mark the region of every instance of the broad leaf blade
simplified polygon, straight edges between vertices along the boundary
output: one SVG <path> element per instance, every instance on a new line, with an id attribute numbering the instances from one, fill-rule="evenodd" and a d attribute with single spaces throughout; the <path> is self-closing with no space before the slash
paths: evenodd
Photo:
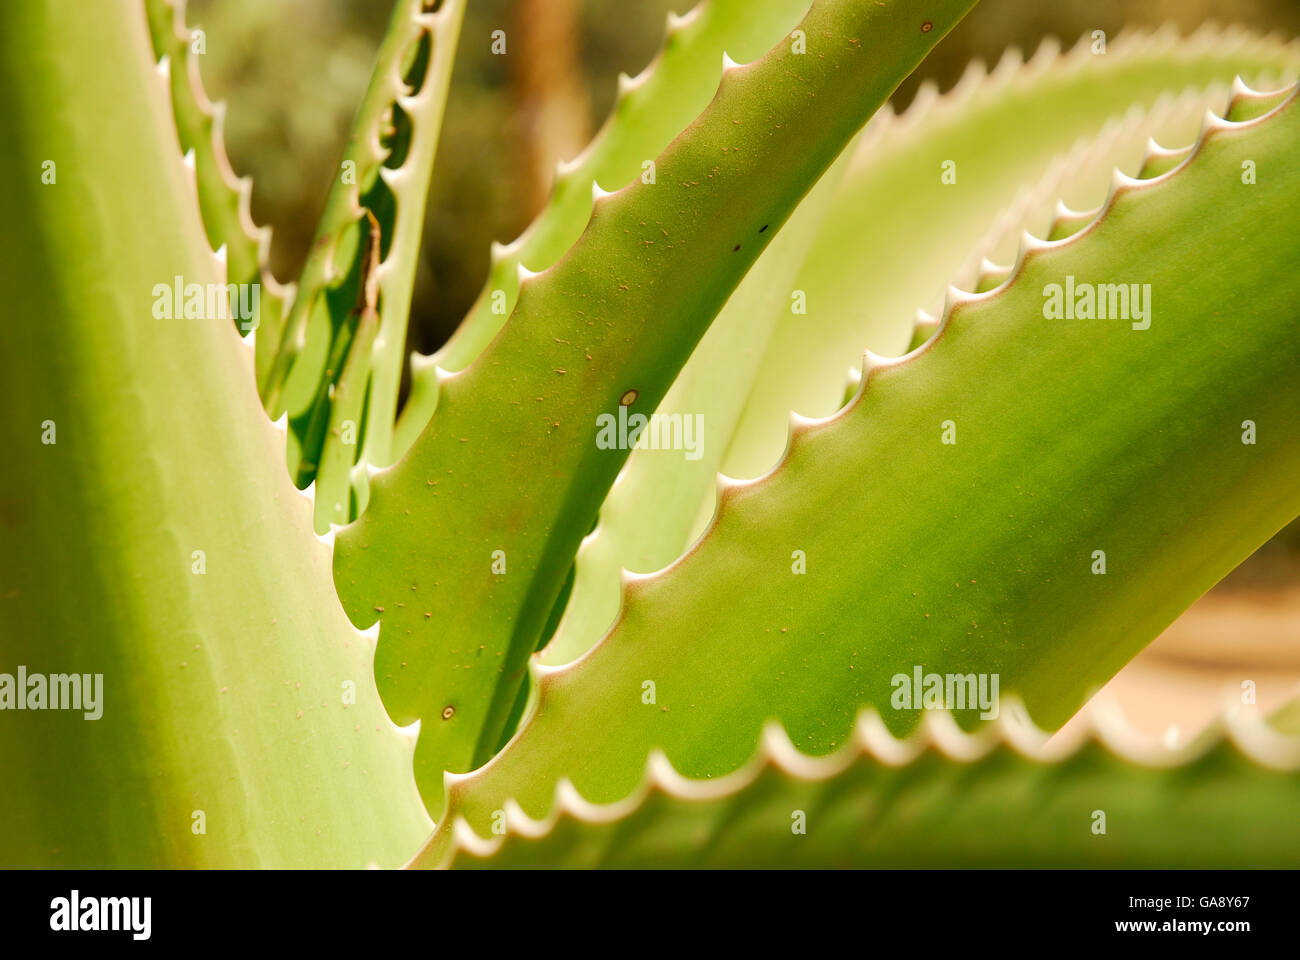
<path id="1" fill-rule="evenodd" d="M 886 357 L 907 351 L 917 308 L 939 313 L 947 283 L 965 280 L 960 273 L 977 244 L 1053 160 L 1067 154 L 1080 139 L 1096 137 L 1108 121 L 1134 109 L 1150 110 L 1164 97 L 1218 85 L 1226 88 L 1239 73 L 1248 79 L 1277 76 L 1292 83 L 1300 71 L 1300 42 L 1287 45 L 1239 31 L 1207 28 L 1181 41 L 1172 30 L 1115 37 L 1104 55 L 1095 55 L 1086 37 L 1064 56 L 1050 41 L 1025 65 L 1010 53 L 986 80 L 975 67 L 951 94 L 938 98 L 924 94 L 900 119 L 880 114 L 861 136 L 858 155 L 795 285 L 807 294 L 807 315 L 787 318 L 775 331 L 721 472 L 733 478 L 754 478 L 772 467 L 784 448 L 789 412 L 820 418 L 840 407 L 844 370 L 858 364 L 864 348 Z M 926 243 L 920 251 L 907 242 L 878 243 L 879 229 L 918 222 L 938 229 L 920 229 Z"/>
<path id="2" fill-rule="evenodd" d="M 1300 379 L 1300 341 L 1295 336 L 1300 237 L 1270 229 L 1272 212 L 1300 203 L 1300 170 L 1287 159 L 1300 131 L 1300 108 L 1293 97 L 1269 115 L 1241 126 L 1215 120 L 1187 163 L 1156 181 L 1121 181 L 1098 221 L 1066 241 L 1027 248 L 1009 284 L 985 295 L 962 295 L 929 345 L 901 361 L 871 361 L 856 402 L 830 420 L 797 424 L 783 463 L 758 482 L 726 485 L 714 525 L 692 551 L 668 570 L 630 583 L 619 622 L 590 653 L 564 669 L 537 669 L 541 698 L 519 734 L 492 762 L 453 787 L 453 809 L 486 836 L 492 811 L 512 797 L 534 817 L 543 814 L 561 777 L 594 802 L 618 801 L 636 786 L 645 757 L 658 747 L 686 777 L 713 777 L 737 769 L 753 753 L 763 724 L 777 717 L 801 750 L 822 755 L 843 744 L 860 707 L 876 706 L 897 734 L 915 726 L 922 705 L 910 699 L 913 673 L 999 676 L 1001 694 L 1019 694 L 1036 722 L 1052 729 L 1202 593 L 1300 512 Z M 1084 282 L 1150 284 L 1152 319 L 1048 319 L 1049 292 L 1069 276 Z M 1252 185 L 1242 181 L 1247 160 L 1269 173 Z M 975 724 L 979 709 L 966 708 L 958 719 Z"/>
<path id="3" fill-rule="evenodd" d="M 473 366 L 444 383 L 439 413 L 403 461 L 374 479 L 368 511 L 339 537 L 335 580 L 354 623 L 383 622 L 376 672 L 390 712 L 400 723 L 426 717 L 416 760 L 417 778 L 431 810 L 440 810 L 442 771 L 469 769 L 493 753 L 575 552 L 626 455 L 626 449 L 602 449 L 598 417 L 654 410 L 704 331 L 769 239 L 856 132 L 939 38 L 973 5 L 973 0 L 945 0 L 921 18 L 900 4 L 881 6 L 867 0 L 830 0 L 815 4 L 802 25 L 811 46 L 802 54 L 784 42 L 756 63 L 728 70 L 710 107 L 658 159 L 656 184 L 639 182 L 600 200 L 581 239 L 560 263 L 525 283 L 512 319 Z M 521 462 L 547 465 L 523 484 L 516 468 Z"/>
<path id="4" fill-rule="evenodd" d="M 653 449 L 635 450 L 602 508 L 600 523 L 578 552 L 575 584 L 558 630 L 543 652 L 543 663 L 569 663 L 596 642 L 616 617 L 621 593 L 621 570 L 648 574 L 673 562 L 706 526 L 715 506 L 715 472 L 737 477 L 757 476 L 776 461 L 785 443 L 788 412 L 828 415 L 840 404 L 834 388 L 865 346 L 891 355 L 919 306 L 937 311 L 945 279 L 972 290 L 981 255 L 1013 258 L 1022 229 L 1046 230 L 1058 199 L 1094 208 L 1104 200 L 1114 166 L 1137 175 L 1148 136 L 1190 141 L 1207 106 L 1222 107 L 1234 72 L 1260 74 L 1294 72 L 1300 65 L 1300 48 L 1265 39 L 1209 31 L 1192 38 L 1120 36 L 1105 57 L 1091 55 L 1086 43 L 1064 58 L 1048 43 L 1027 66 L 1011 53 L 990 76 L 975 66 L 952 92 L 936 98 L 928 88 L 902 117 L 883 110 L 845 153 L 755 266 L 700 343 L 657 413 L 699 425 L 693 459 Z M 880 229 L 863 229 L 863 223 L 905 224 L 882 246 Z M 941 157 L 952 161 L 958 182 L 945 184 Z M 1168 96 L 1199 75 L 1198 84 L 1175 98 Z M 919 346 L 936 328 L 931 323 L 910 346 Z M 1128 107 L 1123 117 L 1106 120 L 1106 111 Z"/>
<path id="5" fill-rule="evenodd" d="M 9 297 L 10 321 L 0 326 L 0 435 L 7 456 L 0 482 L 0 673 L 103 675 L 99 719 L 83 719 L 84 710 L 5 710 L 1 724 L 0 859 L 9 866 L 123 867 L 396 865 L 408 858 L 428 829 L 410 771 L 411 741 L 386 716 L 372 680 L 372 643 L 348 624 L 330 585 L 328 551 L 312 536 L 308 505 L 284 475 L 284 436 L 266 420 L 255 389 L 252 353 L 226 317 L 158 316 L 160 286 L 225 284 L 224 270 L 205 238 L 192 169 L 181 163 L 165 72 L 155 68 L 142 5 L 49 1 L 0 6 L 0 113 L 13 138 L 0 157 L 15 225 L 0 238 L 0 274 Z M 54 161 L 55 180 L 42 182 L 44 161 Z"/>

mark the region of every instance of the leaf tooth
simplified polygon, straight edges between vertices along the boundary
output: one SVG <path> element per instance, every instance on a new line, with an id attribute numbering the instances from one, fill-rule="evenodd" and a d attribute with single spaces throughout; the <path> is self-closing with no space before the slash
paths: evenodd
<path id="1" fill-rule="evenodd" d="M 450 15 L 448 11 L 449 5 L 444 5 L 437 10 L 429 11 L 417 8 L 412 17 L 412 22 L 431 33 L 431 43 L 438 31 L 445 26 L 445 22 Z"/>
<path id="2" fill-rule="evenodd" d="M 437 354 L 423 354 L 418 351 L 413 351 L 409 354 L 408 361 L 412 375 L 418 374 L 422 374 L 428 369 L 437 367 Z"/>
<path id="3" fill-rule="evenodd" d="M 405 185 L 409 180 L 409 175 L 405 167 L 392 168 L 381 164 L 379 168 L 379 176 L 388 187 L 396 194 L 402 192 Z"/>
<path id="4" fill-rule="evenodd" d="M 244 335 L 240 337 L 240 342 L 248 348 L 255 357 L 256 341 L 256 327 L 248 330 Z"/>
<path id="5" fill-rule="evenodd" d="M 1269 723 L 1259 711 L 1244 711 L 1239 700 L 1234 697 L 1228 702 L 1232 705 L 1221 713 L 1223 729 L 1226 737 L 1244 754 L 1257 763 L 1267 768 L 1285 772 L 1300 770 L 1300 737 L 1288 736 Z"/>
<path id="6" fill-rule="evenodd" d="M 724 79 L 730 73 L 741 68 L 743 65 L 734 60 L 725 49 L 722 54 L 722 66 Z"/>
<path id="7" fill-rule="evenodd" d="M 501 847 L 504 837 L 496 836 L 487 838 L 479 836 L 462 817 L 456 816 L 453 820 L 450 829 L 451 840 L 446 855 L 437 865 L 441 867 L 449 866 L 457 854 L 463 852 L 481 859 L 489 858 Z M 445 784 L 445 789 L 450 791 L 450 784 Z M 445 781 L 449 774 L 444 774 Z"/>
<path id="8" fill-rule="evenodd" d="M 1010 277 L 1013 266 L 998 264 L 985 257 L 981 261 L 980 269 L 973 293 L 989 293 L 1004 285 Z"/>
<path id="9" fill-rule="evenodd" d="M 390 717 L 389 723 L 392 728 L 405 742 L 409 752 L 413 757 L 418 741 L 422 720 L 418 718 L 406 725 L 399 725 L 393 722 Z"/>
<path id="10" fill-rule="evenodd" d="M 653 580 L 658 576 L 657 572 L 645 573 L 639 573 L 631 570 L 625 567 L 619 567 L 619 575 L 621 588 L 625 594 L 631 589 L 642 583 Z"/>
<path id="11" fill-rule="evenodd" d="M 1048 240 L 1039 237 L 1027 230 L 1022 230 L 1016 259 L 1007 282 L 1013 282 L 1022 271 L 1026 260 L 1031 256 L 1039 252 L 1053 248 L 1055 244 Z"/>
<path id="12" fill-rule="evenodd" d="M 1229 99 L 1221 118 L 1233 123 L 1244 123 L 1267 114 L 1290 98 L 1292 90 L 1290 85 L 1274 90 L 1259 90 L 1251 88 L 1239 74 L 1234 79 Z"/>
<path id="13" fill-rule="evenodd" d="M 667 11 L 666 20 L 665 40 L 673 39 L 701 17 L 708 0 L 702 0 L 684 14 L 678 14 L 671 10 Z"/>
<path id="14" fill-rule="evenodd" d="M 669 792 L 683 788 L 689 793 L 696 782 L 682 776 L 672 763 L 663 748 L 656 747 L 651 749 L 647 757 L 644 774 L 638 786 L 628 796 L 627 800 L 637 796 L 645 796 L 653 790 Z"/>
<path id="15" fill-rule="evenodd" d="M 825 418 L 813 418 L 805 416 L 795 411 L 791 410 L 788 415 L 789 429 L 792 433 L 801 432 L 818 424 L 824 421 Z"/>
<path id="16" fill-rule="evenodd" d="M 381 630 L 382 620 L 377 618 L 374 622 L 364 629 L 357 629 L 357 634 L 358 638 L 363 639 L 373 646 L 378 644 Z M 335 525 L 331 524 L 331 531 Z"/>
<path id="17" fill-rule="evenodd" d="M 941 99 L 938 85 L 931 79 L 927 78 L 918 88 L 911 102 L 902 116 L 910 125 L 915 123 L 937 105 Z"/>
<path id="18" fill-rule="evenodd" d="M 888 729 L 877 710 L 868 707 L 859 712 L 855 721 L 851 743 L 860 754 L 869 756 L 889 767 L 903 767 L 909 764 L 925 750 L 925 744 L 919 737 L 897 738 Z"/>
<path id="19" fill-rule="evenodd" d="M 1075 233 L 1083 229 L 1097 218 L 1102 210 L 1100 206 L 1088 211 L 1075 210 L 1067 205 L 1062 201 L 1058 199 L 1052 224 L 1049 231 L 1047 239 L 1052 242 L 1061 241 L 1067 239 Z"/>
<path id="20" fill-rule="evenodd" d="M 437 383 L 440 389 L 450 382 L 456 379 L 463 371 L 451 371 L 435 364 L 434 372 Z"/>
<path id="21" fill-rule="evenodd" d="M 182 157 L 182 164 L 186 171 L 186 178 L 193 192 L 196 205 L 199 201 L 197 177 L 196 156 L 194 148 L 189 148 Z"/>
<path id="22" fill-rule="evenodd" d="M 1001 57 L 989 76 L 990 80 L 996 83 L 1007 82 L 1021 72 L 1025 64 L 1024 54 L 1020 47 L 1015 44 L 1006 48 Z"/>
<path id="23" fill-rule="evenodd" d="M 1264 95 L 1262 91 L 1255 90 L 1246 82 L 1240 74 L 1234 76 L 1231 88 L 1231 100 L 1256 98 Z M 1231 102 L 1230 100 L 1229 111 L 1231 108 Z"/>
<path id="24" fill-rule="evenodd" d="M 1168 148 L 1161 145 L 1154 137 L 1150 137 L 1147 142 L 1137 177 L 1138 180 L 1153 180 L 1170 174 L 1192 153 L 1193 145 L 1179 148 Z"/>
<path id="25" fill-rule="evenodd" d="M 980 725 L 973 733 L 962 730 L 949 710 L 926 711 L 921 720 L 919 736 L 922 741 L 951 759 L 966 763 L 972 763 L 981 759 L 993 751 L 1002 740 L 1002 730 L 996 723 Z"/>
<path id="26" fill-rule="evenodd" d="M 1032 76 L 1040 76 L 1055 67 L 1062 56 L 1062 45 L 1060 39 L 1054 35 L 1047 35 L 1039 43 L 1038 47 L 1025 64 L 1028 73 Z"/>
<path id="27" fill-rule="evenodd" d="M 343 525 L 331 522 L 328 530 L 324 533 L 314 533 L 316 539 L 326 547 L 329 553 L 332 557 L 336 541 L 336 531 L 343 528 Z"/>
<path id="28" fill-rule="evenodd" d="M 561 159 L 556 162 L 554 173 L 554 183 L 556 189 L 575 175 L 586 163 L 589 159 L 587 155 L 590 148 L 590 144 L 571 159 L 565 160 Z M 528 231 L 524 231 L 510 247 L 516 248 Z"/>
<path id="29" fill-rule="evenodd" d="M 443 776 L 444 789 L 447 799 L 447 811 L 453 810 L 451 803 L 453 797 L 465 790 L 465 784 L 472 781 L 475 775 L 475 771 L 459 773 L 444 769 Z"/>
<path id="30" fill-rule="evenodd" d="M 949 284 L 946 289 L 940 328 L 940 332 L 954 310 L 959 306 L 985 299 L 984 295 L 974 294 Z"/>
<path id="31" fill-rule="evenodd" d="M 593 211 L 593 215 L 598 204 L 606 198 L 613 195 L 613 191 L 607 191 L 593 178 L 591 188 Z"/>
<path id="32" fill-rule="evenodd" d="M 527 232 L 520 234 L 516 239 L 507 244 L 503 244 L 497 241 L 492 241 L 490 248 L 490 262 L 494 267 L 515 257 L 523 246 Z"/>
<path id="33" fill-rule="evenodd" d="M 557 785 L 556 796 L 557 801 L 547 816 L 537 821 L 526 813 L 514 798 L 506 799 L 502 806 L 506 834 L 497 838 L 503 843 L 506 835 L 512 834 L 531 839 L 541 839 L 553 830 L 562 812 L 571 812 L 574 816 L 599 815 L 599 809 L 585 800 L 566 777 Z"/>
<path id="34" fill-rule="evenodd" d="M 438 92 L 433 85 L 424 82 L 418 92 L 411 94 L 398 91 L 395 95 L 393 102 L 408 114 L 412 119 L 413 125 L 416 117 L 421 115 L 426 110 L 429 103 L 434 99 Z"/>
<path id="35" fill-rule="evenodd" d="M 1202 755 L 1222 739 L 1221 728 L 1216 724 L 1196 739 L 1177 747 L 1171 747 L 1161 740 L 1145 736 L 1133 726 L 1114 698 L 1098 698 L 1090 706 L 1088 714 L 1093 738 L 1113 754 L 1148 767 L 1165 768 L 1182 765 Z"/>
<path id="36" fill-rule="evenodd" d="M 541 275 L 544 271 L 534 271 L 526 267 L 521 261 L 516 263 L 516 276 L 521 287 L 527 282 L 533 278 Z"/>
<path id="37" fill-rule="evenodd" d="M 644 70 L 635 77 L 630 76 L 625 72 L 619 72 L 617 79 L 617 97 L 621 99 L 630 96 L 635 90 L 644 85 L 649 75 L 649 70 Z"/>
<path id="38" fill-rule="evenodd" d="M 782 723 L 772 719 L 762 729 L 756 756 L 739 771 L 747 782 L 753 779 L 766 767 L 779 769 L 798 779 L 813 781 L 829 779 L 843 772 L 853 761 L 853 751 L 842 749 L 826 756 L 814 756 L 803 753 L 796 746 Z"/>
<path id="39" fill-rule="evenodd" d="M 938 329 L 938 320 L 924 309 L 918 309 L 913 324 L 913 333 L 908 352 L 912 353 L 924 346 Z"/>
<path id="40" fill-rule="evenodd" d="M 306 500 L 311 507 L 314 515 L 315 501 L 315 480 L 313 479 L 306 488 L 299 489 L 295 487 L 294 489 L 299 496 Z"/>
<path id="41" fill-rule="evenodd" d="M 215 271 L 220 281 L 223 285 L 229 282 L 228 263 L 228 255 L 227 244 L 223 243 L 215 250 L 211 251 L 211 256 Z"/>
<path id="42" fill-rule="evenodd" d="M 975 57 L 968 62 L 956 84 L 943 96 L 949 100 L 965 101 L 988 81 L 989 73 L 986 62 L 981 58 Z"/>

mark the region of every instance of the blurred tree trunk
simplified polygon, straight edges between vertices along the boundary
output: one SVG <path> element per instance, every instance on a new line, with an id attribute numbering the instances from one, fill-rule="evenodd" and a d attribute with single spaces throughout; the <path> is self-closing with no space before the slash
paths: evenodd
<path id="1" fill-rule="evenodd" d="M 531 214 L 543 207 L 551 189 L 556 163 L 576 156 L 591 138 L 590 110 L 586 87 L 578 65 L 579 7 L 582 0 L 514 0 L 510 38 L 511 83 L 524 150 L 521 167 L 525 180 L 523 192 Z"/>

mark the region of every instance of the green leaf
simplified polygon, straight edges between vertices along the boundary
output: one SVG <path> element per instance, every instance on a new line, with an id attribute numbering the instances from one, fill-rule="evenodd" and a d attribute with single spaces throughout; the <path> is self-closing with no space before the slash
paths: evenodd
<path id="1" fill-rule="evenodd" d="M 350 626 L 331 589 L 328 551 L 311 533 L 309 507 L 284 474 L 284 436 L 267 421 L 255 389 L 252 352 L 223 315 L 161 317 L 173 279 L 215 288 L 227 279 L 204 234 L 193 168 L 182 162 L 171 113 L 168 74 L 155 67 L 143 5 L 48 1 L 0 5 L 0 120 L 12 137 L 0 159 L 14 226 L 0 237 L 0 279 L 8 295 L 9 321 L 0 326 L 0 442 L 7 451 L 0 492 L 0 674 L 78 675 L 103 684 L 91 710 L 5 710 L 1 722 L 0 861 L 15 867 L 341 866 L 396 865 L 409 857 L 429 827 L 411 776 L 412 736 L 391 725 L 373 684 L 371 640 Z M 16 696 L 12 684 L 0 680 L 0 698 Z"/>
<path id="2" fill-rule="evenodd" d="M 1192 38 L 1120 36 L 1106 57 L 1094 57 L 1085 44 L 1064 59 L 1050 43 L 1026 67 L 1011 53 L 991 75 L 974 66 L 954 91 L 940 98 L 928 87 L 904 117 L 883 111 L 842 155 L 835 178 L 827 175 L 753 269 L 704 338 L 657 413 L 665 417 L 699 416 L 703 432 L 697 459 L 685 461 L 657 450 L 635 450 L 602 508 L 600 523 L 578 553 L 575 585 L 557 633 L 542 654 L 544 664 L 565 664 L 592 646 L 615 619 L 621 597 L 621 570 L 648 573 L 672 563 L 707 525 L 715 506 L 715 473 L 756 477 L 775 461 L 784 445 L 789 409 L 828 414 L 849 399 L 831 397 L 839 373 L 858 360 L 864 344 L 899 353 L 892 330 L 909 329 L 918 305 L 935 309 L 943 278 L 973 290 L 981 255 L 1013 256 L 1022 229 L 1047 230 L 1058 198 L 1094 207 L 1104 200 L 1114 166 L 1137 174 L 1148 136 L 1190 139 L 1208 106 L 1222 106 L 1233 71 L 1279 72 L 1300 66 L 1300 50 L 1265 39 L 1207 32 Z M 910 224 L 881 249 L 880 231 L 862 228 L 869 216 L 872 222 Z M 961 174 L 957 184 L 942 184 L 939 157 L 952 157 Z M 1178 89 L 1198 72 L 1205 89 L 1190 88 L 1176 99 L 1159 93 Z M 1106 110 L 1120 111 L 1132 96 L 1139 102 L 1119 119 L 1106 120 Z M 911 347 L 921 345 L 938 324 L 925 324 Z M 977 280 L 996 287 L 996 273 Z M 992 142 L 985 135 L 990 126 L 1000 132 Z M 856 367 L 847 391 L 856 389 Z M 810 254 L 810 234 L 819 234 Z"/>
<path id="3" fill-rule="evenodd" d="M 356 463 L 383 464 L 391 463 L 390 449 L 405 348 L 406 330 L 426 200 L 466 0 L 447 0 L 432 11 L 424 0 L 398 0 L 387 32 L 299 282 L 299 290 L 284 326 L 275 363 L 261 384 L 265 403 L 274 416 L 287 411 L 298 446 L 297 481 L 301 487 L 315 481 L 316 528 L 319 533 L 352 520 L 352 479 Z M 377 267 L 379 329 L 363 344 L 356 344 L 358 315 L 352 310 L 366 281 L 367 214 L 380 226 L 380 262 Z M 366 397 L 364 433 L 359 419 L 347 430 L 332 395 L 350 364 Z M 364 347 L 359 365 L 349 362 L 352 350 Z M 347 442 L 345 434 L 356 434 L 355 442 Z"/>
<path id="4" fill-rule="evenodd" d="M 236 176 L 225 149 L 223 134 L 225 103 L 211 103 L 203 87 L 193 33 L 185 25 L 186 0 L 144 0 L 156 58 L 168 58 L 173 114 L 182 151 L 193 151 L 200 210 L 206 233 L 213 249 L 225 248 L 228 283 L 261 285 L 252 320 L 236 318 L 242 334 L 255 329 L 256 368 L 259 376 L 265 375 L 274 357 L 288 303 L 293 298 L 293 287 L 281 285 L 272 274 L 268 262 L 271 241 L 271 228 L 256 226 L 251 215 L 252 178 Z"/>
<path id="5" fill-rule="evenodd" d="M 685 780 L 660 754 L 651 759 L 641 785 L 627 799 L 608 805 L 590 804 L 566 784 L 561 786 L 549 815 L 539 822 L 508 802 L 496 819 L 505 832 L 483 840 L 466 826 L 441 832 L 413 865 L 464 868 L 1075 868 L 1293 868 L 1300 863 L 1300 834 L 1294 830 L 1294 811 L 1300 799 L 1300 740 L 1270 732 L 1259 720 L 1232 719 L 1175 752 L 1143 741 L 1119 722 L 1095 715 L 1092 726 L 1070 742 L 1050 741 L 1026 726 L 1000 722 L 975 736 L 964 734 L 942 713 L 910 740 L 894 740 L 874 713 L 861 716 L 851 742 L 835 755 L 814 759 L 798 752 L 777 725 L 768 730 L 758 754 L 738 772 L 714 781 Z"/>
<path id="6" fill-rule="evenodd" d="M 1054 43 L 1046 42 L 1025 66 L 1013 51 L 987 79 L 976 65 L 951 94 L 937 99 L 931 89 L 899 119 L 884 112 L 862 134 L 859 152 L 795 284 L 807 294 L 808 313 L 779 324 L 770 341 L 752 393 L 721 470 L 729 477 L 754 478 L 769 469 L 782 454 L 791 410 L 810 418 L 831 415 L 841 404 L 845 369 L 858 364 L 864 348 L 883 356 L 899 356 L 909 348 L 917 308 L 938 314 L 947 285 L 973 279 L 962 269 L 999 217 L 1016 207 L 1019 193 L 1038 182 L 1054 159 L 1066 156 L 1081 138 L 1096 139 L 1108 121 L 1135 109 L 1151 112 L 1162 99 L 1187 90 L 1226 88 L 1238 73 L 1248 79 L 1284 77 L 1289 84 L 1300 75 L 1300 42 L 1287 45 L 1239 31 L 1207 28 L 1181 41 L 1173 30 L 1115 37 L 1104 55 L 1094 55 L 1087 38 L 1062 57 Z M 917 242 L 903 237 L 880 243 L 881 229 L 907 223 Z M 1101 200 L 1083 183 L 1080 192 L 1063 198 L 1075 206 L 1094 206 Z M 944 163 L 950 163 L 955 183 L 943 182 Z M 1183 133 L 1177 123 L 1166 134 Z"/>
<path id="7" fill-rule="evenodd" d="M 616 617 L 622 593 L 622 570 L 649 571 L 660 569 L 682 553 L 694 535 L 704 491 L 712 498 L 717 472 L 759 366 L 768 337 L 789 310 L 792 281 L 833 199 L 848 158 L 844 153 L 812 190 L 737 288 L 705 334 L 654 415 L 682 425 L 685 450 L 634 449 L 601 508 L 598 526 L 583 542 L 577 554 L 574 585 L 558 627 L 542 652 L 543 663 L 569 663 L 595 643 Z"/>
<path id="8" fill-rule="evenodd" d="M 493 245 L 489 275 L 481 294 L 449 342 L 431 357 L 412 357 L 412 387 L 397 428 L 393 448 L 394 460 L 408 449 L 433 415 L 439 396 L 439 370 L 453 372 L 467 368 L 498 333 L 518 300 L 520 265 L 535 273 L 553 266 L 580 237 L 592 213 L 592 184 L 613 191 L 646 174 L 643 164 L 657 156 L 709 104 L 721 80 L 724 52 L 742 64 L 757 58 L 788 34 L 809 7 L 809 0 L 701 0 L 688 14 L 680 17 L 670 12 L 663 48 L 657 59 L 635 78 L 620 76 L 618 100 L 604 127 L 581 155 L 559 166 L 551 199 L 529 228 L 510 245 Z"/>
<path id="9" fill-rule="evenodd" d="M 763 724 L 777 718 L 803 752 L 825 754 L 844 744 L 860 707 L 875 706 L 894 733 L 907 733 L 920 712 L 900 697 L 914 673 L 998 676 L 1002 695 L 1019 695 L 1038 724 L 1052 729 L 1195 599 L 1300 512 L 1300 379 L 1300 342 L 1292 334 L 1300 285 L 1300 238 L 1272 228 L 1274 213 L 1300 203 L 1300 169 L 1290 161 L 1300 122 L 1295 96 L 1267 116 L 1243 125 L 1213 119 L 1192 157 L 1173 173 L 1141 183 L 1119 176 L 1111 198 L 1094 224 L 1059 243 L 1030 242 L 1006 286 L 982 295 L 957 295 L 936 338 L 897 362 L 869 357 L 861 390 L 850 406 L 829 420 L 796 423 L 784 461 L 758 482 L 724 484 L 714 525 L 687 555 L 663 573 L 631 580 L 619 621 L 595 648 L 568 668 L 535 668 L 539 703 L 514 740 L 484 768 L 456 782 L 452 810 L 487 836 L 492 812 L 512 797 L 532 816 L 543 815 L 562 777 L 595 803 L 618 801 L 635 788 L 648 753 L 659 748 L 687 778 L 713 777 L 738 769 L 753 753 Z M 1052 285 L 1083 282 L 1147 285 L 1148 319 L 1050 319 Z M 1258 184 L 1242 182 L 1247 160 L 1259 170 Z M 979 722 L 971 708 L 956 711 L 961 723 Z"/>
<path id="10" fill-rule="evenodd" d="M 599 504 L 626 457 L 626 450 L 600 448 L 597 417 L 654 410 L 704 331 L 769 240 L 858 129 L 932 46 L 971 7 L 973 0 L 944 0 L 920 18 L 900 4 L 880 6 L 869 0 L 817 2 L 803 22 L 809 52 L 797 53 L 786 41 L 751 65 L 728 68 L 710 107 L 658 157 L 656 184 L 638 182 L 596 201 L 590 224 L 574 248 L 557 265 L 525 282 L 511 320 L 474 365 L 444 382 L 439 411 L 405 459 L 373 480 L 369 509 L 340 536 L 335 559 L 336 584 L 354 623 L 383 620 L 375 670 L 390 713 L 402 723 L 426 716 L 416 757 L 417 780 L 432 811 L 441 809 L 441 772 L 468 769 L 493 753 L 580 539 L 591 529 Z M 523 480 L 520 463 L 546 465 Z"/>

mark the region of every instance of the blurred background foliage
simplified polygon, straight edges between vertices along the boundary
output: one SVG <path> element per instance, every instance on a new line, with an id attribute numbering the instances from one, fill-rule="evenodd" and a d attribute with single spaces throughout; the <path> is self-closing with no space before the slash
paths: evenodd
<path id="1" fill-rule="evenodd" d="M 686 13 L 696 0 L 469 0 L 431 191 L 409 333 L 411 347 L 429 354 L 445 340 L 477 296 L 486 274 L 490 242 L 514 240 L 546 200 L 555 163 L 578 154 L 613 106 L 619 71 L 635 76 L 659 52 L 668 12 Z M 296 276 L 304 258 L 391 8 L 389 0 L 190 0 L 188 22 L 207 34 L 202 73 L 210 96 L 229 102 L 224 136 L 236 173 L 254 176 L 254 219 L 274 226 L 273 269 L 282 281 Z M 1300 2 L 1289 0 L 984 0 L 897 93 L 894 105 L 903 109 L 926 78 L 948 90 L 974 57 L 992 65 L 1013 45 L 1029 56 L 1046 36 L 1058 37 L 1065 48 L 1098 28 L 1114 39 L 1124 28 L 1155 28 L 1170 22 L 1186 34 L 1209 22 L 1236 23 L 1260 32 L 1300 37 Z M 1297 596 L 1294 612 L 1300 609 L 1300 523 L 1295 523 L 1225 581 L 1224 588 L 1280 588 Z M 491 34 L 499 29 L 507 31 L 507 56 L 492 55 Z"/>

